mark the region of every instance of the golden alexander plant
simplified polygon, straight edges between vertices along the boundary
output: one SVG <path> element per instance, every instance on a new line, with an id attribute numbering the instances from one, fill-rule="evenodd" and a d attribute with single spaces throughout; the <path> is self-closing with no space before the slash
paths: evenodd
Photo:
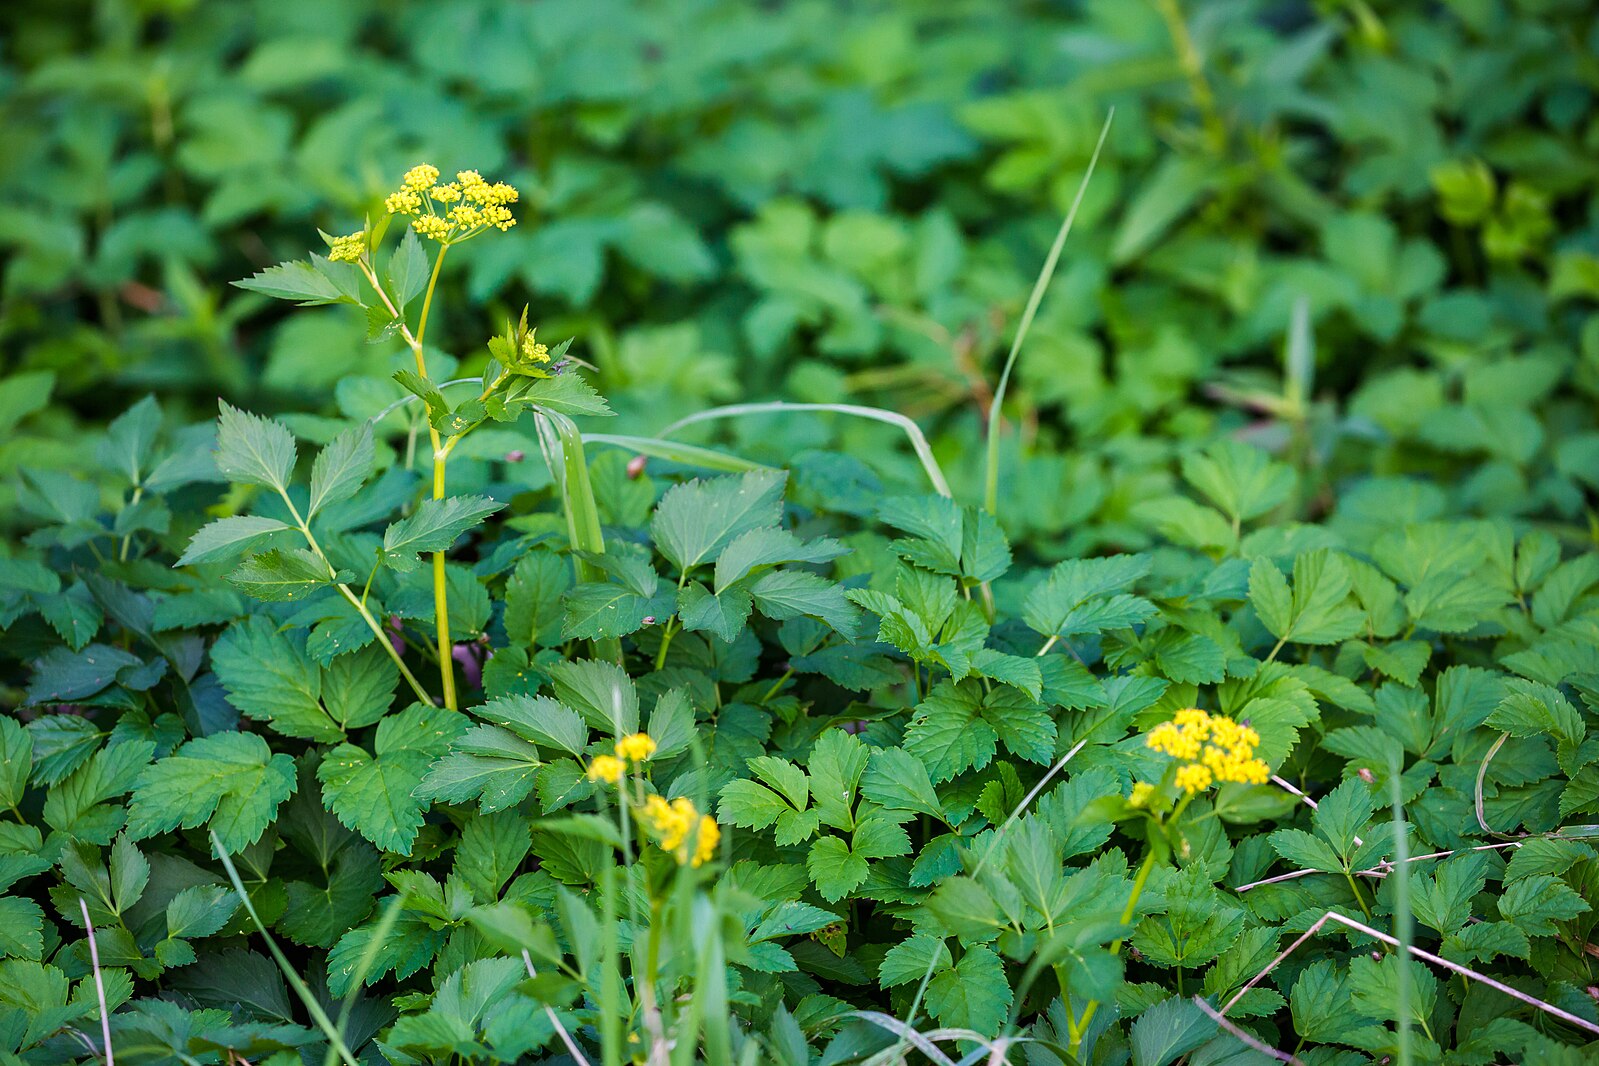
<path id="1" fill-rule="evenodd" d="M 441 183 L 438 167 L 421 163 L 406 172 L 398 189 L 388 195 L 383 204 L 388 215 L 408 219 L 411 231 L 437 245 L 414 332 L 408 324 L 401 301 L 385 287 L 373 265 L 373 253 L 386 226 L 368 227 L 346 235 L 328 238 L 330 261 L 354 264 L 378 296 L 414 357 L 417 380 L 407 386 L 427 401 L 442 394 L 428 371 L 425 342 L 439 276 L 449 249 L 488 232 L 510 230 L 517 222 L 509 206 L 519 200 L 518 188 L 503 182 L 490 183 L 474 170 L 458 171 L 454 181 Z M 448 610 L 446 554 L 442 549 L 431 554 L 440 677 L 444 706 L 459 709 Z M 548 348 L 536 342 L 533 331 L 527 329 L 525 311 L 520 331 L 513 338 L 514 365 L 508 360 L 503 371 L 485 379 L 482 403 L 519 367 L 540 369 L 551 360 Z M 430 401 L 428 428 L 432 460 L 432 499 L 445 499 L 447 462 L 456 444 L 473 427 L 464 424 L 446 437 Z"/>

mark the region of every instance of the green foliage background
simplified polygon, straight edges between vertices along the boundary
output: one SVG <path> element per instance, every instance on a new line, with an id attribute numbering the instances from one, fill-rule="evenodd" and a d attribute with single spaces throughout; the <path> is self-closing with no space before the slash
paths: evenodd
<path id="1" fill-rule="evenodd" d="M 151 388 L 207 413 L 217 393 L 264 408 L 335 411 L 344 375 L 386 371 L 392 347 L 362 345 L 357 324 L 334 309 L 289 316 L 226 283 L 301 251 L 311 226 L 345 233 L 416 159 L 477 166 L 523 187 L 522 225 L 505 239 L 473 250 L 447 281 L 504 313 L 531 299 L 551 334 L 575 333 L 601 371 L 599 383 L 643 432 L 709 402 L 746 397 L 873 401 L 929 420 L 959 477 L 976 445 L 977 412 L 1055 224 L 1075 189 L 1107 108 L 1118 108 L 1105 158 L 1023 364 L 1017 409 L 1045 465 L 1017 483 L 1064 485 L 1044 528 L 1123 521 L 1172 450 L 1244 418 L 1224 401 L 1276 377 L 1293 301 L 1308 299 L 1318 347 L 1313 391 L 1358 422 L 1362 453 L 1391 469 L 1474 470 L 1461 486 L 1475 510 L 1581 512 L 1573 484 L 1599 466 L 1589 418 L 1599 338 L 1586 313 L 1595 292 L 1593 12 L 1580 2 L 1399 4 L 1372 16 L 1362 5 L 1267 3 L 1200 4 L 1189 21 L 1207 88 L 1198 99 L 1157 3 L 722 4 L 538 3 L 23 3 L 7 4 L 0 243 L 8 250 L 0 331 L 10 369 L 55 373 L 66 411 L 103 418 Z M 479 350 L 484 324 L 475 314 L 442 324 L 441 346 L 462 355 Z M 48 441 L 9 442 L 4 465 L 61 463 Z"/>
<path id="2" fill-rule="evenodd" d="M 1394 888 L 1362 895 L 1352 875 L 1382 858 L 1391 756 L 1420 846 L 1454 849 L 1554 830 L 1599 812 L 1596 495 L 1599 490 L 1599 12 L 1582 0 L 1099 2 L 497 2 L 14 0 L 0 11 L 0 595 L 9 825 L 0 837 L 0 923 L 0 1051 L 67 1056 L 48 1034 L 91 1013 L 74 900 L 90 895 L 126 981 L 232 1006 L 223 958 L 277 990 L 243 920 L 206 862 L 202 823 L 252 854 L 244 878 L 315 981 L 337 984 L 395 888 L 411 898 L 398 927 L 417 957 L 386 960 L 363 1027 L 399 1062 L 525 1053 L 506 1033 L 533 1016 L 459 1017 L 470 1053 L 440 1043 L 448 981 L 479 980 L 505 1003 L 520 973 L 489 957 L 508 905 L 543 914 L 594 879 L 594 847 L 535 841 L 541 869 L 508 886 L 494 860 L 528 855 L 481 796 L 442 789 L 436 813 L 370 814 L 371 773 L 427 773 L 470 721 L 419 705 L 388 715 L 378 654 L 333 654 L 351 634 L 315 608 L 248 606 L 218 568 L 171 568 L 209 517 L 278 518 L 250 489 L 207 490 L 204 472 L 175 459 L 143 507 L 128 492 L 155 459 L 206 454 L 219 398 L 283 420 L 306 454 L 405 394 L 390 379 L 411 354 L 345 307 L 291 308 L 228 284 L 358 226 L 412 163 L 476 169 L 522 188 L 518 228 L 452 255 L 430 357 L 440 378 L 481 371 L 487 337 L 528 303 L 548 340 L 571 336 L 623 434 L 646 435 L 709 405 L 744 400 L 870 403 L 916 417 L 962 502 L 980 500 L 987 404 L 1033 280 L 1113 107 L 1109 140 L 1008 395 L 998 524 L 927 498 L 923 472 L 894 428 L 826 416 L 726 423 L 682 435 L 793 472 L 761 498 L 811 543 L 783 561 L 787 600 L 741 585 L 743 619 L 679 566 L 692 495 L 670 502 L 671 463 L 631 481 L 615 453 L 594 458 L 595 496 L 617 563 L 571 592 L 565 537 L 531 432 L 490 426 L 464 448 L 458 489 L 511 503 L 458 570 L 462 631 L 502 650 L 479 695 L 502 700 L 543 684 L 582 711 L 581 687 L 553 664 L 585 640 L 624 640 L 647 708 L 711 749 L 674 787 L 720 796 L 723 823 L 747 834 L 729 891 L 797 936 L 749 943 L 735 1010 L 776 1061 L 837 1036 L 849 1005 L 903 1011 L 927 971 L 934 1018 L 995 1033 L 1014 1009 L 1039 1037 L 1068 1039 L 1058 1003 L 1017 980 L 1050 930 L 1061 985 L 1107 1003 L 1085 1055 L 1162 1066 L 1212 1038 L 1185 992 L 1227 997 L 1328 906 L 1395 919 Z M 1553 1056 L 1582 1033 L 1418 970 L 1414 1019 L 1395 1012 L 1398 967 L 1358 939 L 1288 965 L 1235 1015 L 1320 1064 L 1396 1054 L 1410 1020 L 1423 1058 L 1487 1063 L 1500 1047 Z M 1504 859 L 1482 853 L 1417 873 L 1414 911 L 1432 949 L 1490 970 L 1591 1022 L 1593 851 L 1582 828 Z M 1197 701 L 1259 722 L 1275 769 L 1326 799 L 1316 818 L 1282 797 L 1211 807 L 1196 852 L 1154 875 L 1124 973 L 1108 917 L 1082 900 L 1126 894 L 1140 841 L 1077 814 L 1153 772 L 1138 731 Z M 226 1046 L 257 1059 L 319 1039 L 276 990 L 252 1023 L 137 1004 L 123 1031 L 215 1061 Z M 1075 739 L 1088 747 L 984 877 L 956 852 L 991 830 Z M 398 479 L 368 488 L 330 534 L 364 551 L 411 491 Z M 310 704 L 238 706 L 251 662 L 286 662 Z M 993 928 L 1007 889 L 1040 853 L 1060 861 L 1012 932 Z M 432 609 L 400 559 L 376 591 L 408 623 Z M 669 652 L 641 619 L 674 612 L 703 621 Z M 211 811 L 182 808 L 196 781 L 247 772 Z M 993 629 L 949 598 L 994 581 Z M 845 909 L 851 957 L 837 962 L 817 937 Z M 835 811 L 791 802 L 840 782 L 852 799 Z M 70 701 L 99 708 L 79 727 L 39 709 Z M 1051 564 L 1110 553 L 1149 553 L 1099 570 Z M 1287 869 L 1319 873 L 1236 896 L 1234 888 Z M 379 460 L 403 452 L 393 419 L 379 425 Z M 151 392 L 164 412 L 108 422 Z M 1206 1061 L 1246 1061 L 1221 1037 Z M 134 560 L 91 559 L 96 537 Z M 326 899 L 332 925 L 294 916 Z M 663 575 L 710 598 L 676 601 Z"/>

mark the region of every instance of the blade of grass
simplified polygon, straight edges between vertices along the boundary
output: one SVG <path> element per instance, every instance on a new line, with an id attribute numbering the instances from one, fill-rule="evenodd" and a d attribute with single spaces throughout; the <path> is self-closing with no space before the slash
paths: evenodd
<path id="1" fill-rule="evenodd" d="M 1087 738 L 1079 741 L 1061 757 L 1029 792 L 991 836 L 987 847 L 973 871 L 974 877 L 983 870 L 994 853 L 1001 838 L 1046 786 L 1087 744 Z M 919 1010 L 936 967 L 938 953 L 934 953 L 916 991 L 904 1022 L 907 1027 L 913 1027 Z M 897 1040 L 894 1048 L 902 1049 L 904 1045 Z"/>
<path id="2" fill-rule="evenodd" d="M 80 896 L 80 905 L 89 945 L 94 983 L 100 1011 L 104 1045 L 103 1052 L 106 1066 L 114 1066 L 114 1061 L 109 1014 L 94 930 L 86 902 Z"/>
<path id="3" fill-rule="evenodd" d="M 403 909 L 405 898 L 403 894 L 393 899 L 376 927 L 353 973 L 350 989 L 345 995 L 337 1023 L 337 1029 L 341 1034 L 347 1030 L 349 1019 L 360 991 L 381 947 L 392 932 Z M 324 1066 L 333 1066 L 337 1055 L 331 1042 L 324 1058 Z"/>
<path id="4" fill-rule="evenodd" d="M 1409 893 L 1410 878 L 1408 828 L 1404 814 L 1401 784 L 1401 768 L 1398 756 L 1390 751 L 1389 793 L 1393 814 L 1394 858 L 1395 868 L 1393 884 L 1394 930 L 1400 946 L 1407 955 L 1413 951 L 1413 921 Z M 1412 996 L 1411 975 L 1407 958 L 1400 956 L 1395 1009 L 1398 1016 L 1397 1041 L 1399 1066 L 1412 1066 L 1413 1056 L 1410 1009 Z"/>
<path id="5" fill-rule="evenodd" d="M 993 396 L 988 418 L 984 508 L 991 514 L 997 514 L 999 446 L 1003 404 L 1012 372 L 1046 290 L 1054 275 L 1065 242 L 1071 230 L 1108 134 L 1114 115 L 1113 107 L 1108 114 L 1082 180 L 1069 210 L 1057 234 L 1031 292 Z"/>
<path id="6" fill-rule="evenodd" d="M 701 411 L 674 422 L 660 431 L 659 436 L 665 438 L 685 427 L 702 422 L 763 414 L 817 412 L 835 413 L 872 420 L 896 426 L 904 432 L 936 491 L 946 497 L 952 497 L 952 492 L 925 436 L 915 422 L 900 413 L 863 405 L 820 403 L 793 403 L 781 401 L 730 405 Z"/>
<path id="7" fill-rule="evenodd" d="M 562 413 L 538 408 L 535 421 L 542 451 L 560 495 L 572 546 L 579 551 L 598 555 L 605 552 L 604 538 L 587 466 L 582 436 L 574 422 Z M 613 637 L 594 641 L 595 656 L 613 662 L 621 662 L 621 642 Z M 579 556 L 575 562 L 579 581 L 604 581 L 605 575 L 598 567 Z"/>
<path id="8" fill-rule="evenodd" d="M 622 448 L 637 454 L 689 466 L 734 473 L 768 470 L 764 465 L 716 450 L 650 437 L 602 434 L 584 434 L 582 439 L 587 444 L 606 444 Z"/>
<path id="9" fill-rule="evenodd" d="M 289 984 L 303 1004 L 313 1021 L 328 1039 L 331 1046 L 347 1066 L 362 1066 L 346 1045 L 340 1033 L 303 980 L 294 969 L 267 930 L 260 918 L 227 851 L 214 831 L 210 833 L 214 849 L 252 922 L 263 937 L 270 952 Z"/>

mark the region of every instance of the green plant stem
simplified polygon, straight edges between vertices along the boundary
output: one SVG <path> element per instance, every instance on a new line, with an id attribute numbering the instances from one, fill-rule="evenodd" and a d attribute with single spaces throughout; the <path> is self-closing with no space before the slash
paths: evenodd
<path id="1" fill-rule="evenodd" d="M 1410 1028 L 1412 992 L 1409 960 L 1413 937 L 1413 917 L 1410 899 L 1409 870 L 1410 854 L 1407 823 L 1403 807 L 1400 759 L 1390 753 L 1388 784 L 1393 817 L 1394 857 L 1393 887 L 1394 933 L 1400 944 L 1400 953 L 1396 995 L 1398 1065 L 1411 1066 L 1414 1060 Z M 1430 1040 L 1433 1036 L 1422 1018 L 1422 1027 Z"/>
<path id="2" fill-rule="evenodd" d="M 132 533 L 130 532 L 123 537 L 118 554 L 118 560 L 126 563 L 130 548 Z M 141 502 L 143 494 L 143 486 L 135 486 L 128 508 L 130 509 L 136 506 Z"/>
<path id="3" fill-rule="evenodd" d="M 664 668 L 666 657 L 676 630 L 676 615 L 668 618 L 663 630 L 661 643 L 654 661 L 654 669 L 658 671 Z"/>
<path id="4" fill-rule="evenodd" d="M 402 335 L 411 348 L 419 377 L 430 382 L 425 360 L 424 342 L 437 282 L 450 244 L 443 244 L 434 262 L 425 294 L 416 332 L 411 334 L 400 311 L 383 288 L 370 265 L 363 259 L 360 268 L 391 314 L 399 324 Z M 452 710 L 458 709 L 448 612 L 446 559 L 444 551 L 433 553 L 432 562 L 436 627 L 439 651 L 438 660 L 444 706 Z M 441 436 L 429 421 L 428 429 L 433 457 L 432 499 L 443 500 L 445 491 L 445 475 L 449 451 L 444 449 Z"/>
<path id="5" fill-rule="evenodd" d="M 1200 112 L 1209 147 L 1218 155 L 1226 149 L 1227 131 L 1216 105 L 1215 98 L 1204 73 L 1202 60 L 1189 32 L 1178 0 L 1156 0 L 1156 5 L 1170 35 L 1180 67 L 1189 84 L 1195 105 Z"/>
<path id="6" fill-rule="evenodd" d="M 1130 923 L 1136 911 L 1136 906 L 1155 863 L 1155 851 L 1152 847 L 1147 853 L 1136 876 L 1130 896 L 1121 917 L 1121 922 L 1124 926 Z M 1069 1050 L 1075 1056 L 1082 1036 L 1085 1034 L 1099 1004 L 1096 999 L 1086 1005 L 1083 1013 L 1076 1026 L 1077 1030 Z M 1110 944 L 1110 952 L 1114 955 L 1118 955 L 1125 940 L 1119 939 Z"/>
<path id="7" fill-rule="evenodd" d="M 453 643 L 450 633 L 448 611 L 446 557 L 444 551 L 433 552 L 432 563 L 437 637 L 439 648 L 439 664 L 444 706 L 452 711 L 458 708 L 453 665 Z M 419 376 L 428 381 L 423 345 L 436 285 L 450 244 L 443 244 L 435 260 L 424 297 L 413 348 Z M 445 494 L 448 451 L 443 449 L 440 434 L 429 422 L 429 435 L 434 454 L 433 471 L 433 500 L 442 500 Z"/>
<path id="8" fill-rule="evenodd" d="M 1373 917 L 1370 909 L 1366 903 L 1364 897 L 1350 871 L 1346 869 L 1344 873 L 1347 882 L 1367 922 L 1371 922 Z"/>
<path id="9" fill-rule="evenodd" d="M 365 603 L 365 593 L 359 598 L 344 582 L 334 582 L 335 586 L 341 594 L 357 611 L 396 666 L 404 679 L 421 702 L 432 705 L 434 701 L 411 672 L 390 641 L 388 636 Z M 285 490 L 279 488 L 279 493 L 311 550 L 328 569 L 329 573 L 336 576 L 337 572 Z"/>
<path id="10" fill-rule="evenodd" d="M 769 702 L 781 689 L 786 682 L 794 676 L 794 669 L 789 667 L 766 692 L 760 701 L 763 705 Z"/>
<path id="11" fill-rule="evenodd" d="M 1003 423 L 1002 408 L 1011 375 L 1042 300 L 1057 267 L 1064 244 L 1069 235 L 1108 134 L 1114 114 L 1113 108 L 1106 118 L 1094 150 L 1070 208 L 1058 231 L 1038 277 L 1031 292 L 989 407 L 985 463 L 985 486 L 984 509 L 997 517 L 998 511 L 999 460 L 999 438 Z"/>

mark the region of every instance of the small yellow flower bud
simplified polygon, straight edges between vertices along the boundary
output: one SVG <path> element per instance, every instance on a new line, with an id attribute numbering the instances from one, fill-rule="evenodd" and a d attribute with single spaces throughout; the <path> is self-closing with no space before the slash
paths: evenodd
<path id="1" fill-rule="evenodd" d="M 615 746 L 616 755 L 620 758 L 633 762 L 640 762 L 650 759 L 657 747 L 656 742 L 646 733 L 641 732 L 620 738 Z"/>
<path id="2" fill-rule="evenodd" d="M 440 172 L 437 167 L 427 164 L 423 164 L 412 167 L 404 176 L 403 184 L 406 188 L 419 192 L 432 186 L 438 179 Z"/>
<path id="3" fill-rule="evenodd" d="M 625 764 L 622 759 L 609 755 L 602 754 L 593 758 L 587 771 L 587 778 L 591 781 L 603 781 L 610 784 L 616 784 L 621 778 L 625 771 Z"/>
<path id="4" fill-rule="evenodd" d="M 366 251 L 366 233 L 362 231 L 333 239 L 328 256 L 331 261 L 340 262 L 356 262 L 360 260 Z"/>

